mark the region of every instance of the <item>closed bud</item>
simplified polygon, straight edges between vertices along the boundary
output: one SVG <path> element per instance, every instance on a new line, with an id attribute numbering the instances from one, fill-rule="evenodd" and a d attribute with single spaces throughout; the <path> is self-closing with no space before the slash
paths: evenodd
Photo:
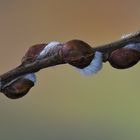
<path id="1" fill-rule="evenodd" d="M 36 60 L 42 59 L 46 57 L 48 57 L 52 55 L 63 46 L 62 45 L 61 43 L 56 41 L 51 41 L 53 42 L 50 42 L 46 44 L 38 44 L 30 47 L 23 58 L 22 58 L 21 62 L 22 60 L 22 64 L 30 63 Z"/>
<path id="2" fill-rule="evenodd" d="M 62 50 L 60 51 L 62 51 L 62 55 L 63 59 L 65 62 L 70 64 L 78 68 L 83 68 L 89 65 L 92 60 L 94 56 L 94 53 L 91 47 L 86 43 L 80 40 L 72 40 L 70 41 L 69 41 L 63 44 Z"/>
<path id="3" fill-rule="evenodd" d="M 8 98 L 13 99 L 17 99 L 22 97 L 26 95 L 30 89 L 34 86 L 36 79 L 34 74 L 28 74 L 26 75 L 21 77 L 16 80 L 15 80 L 12 82 L 8 84 L 2 89 L 2 91 Z"/>
<path id="4" fill-rule="evenodd" d="M 133 66 L 137 63 L 139 62 L 140 58 L 140 52 L 135 49 L 124 47 L 125 48 L 118 49 L 112 52 L 109 57 L 108 60 L 112 67 L 119 69 L 124 69 L 129 68 Z"/>
<path id="5" fill-rule="evenodd" d="M 45 47 L 47 44 L 36 44 L 38 45 L 34 45 L 30 47 L 22 59 L 23 60 L 21 60 L 23 64 L 25 63 L 29 63 L 35 61 L 38 56 L 39 56 L 41 52 Z"/>

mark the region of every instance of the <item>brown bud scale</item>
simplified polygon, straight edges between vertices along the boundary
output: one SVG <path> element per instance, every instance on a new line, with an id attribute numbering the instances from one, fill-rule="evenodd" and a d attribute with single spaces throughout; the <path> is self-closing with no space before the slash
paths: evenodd
<path id="1" fill-rule="evenodd" d="M 29 63 L 35 61 L 36 58 L 39 54 L 45 47 L 47 44 L 38 44 L 31 46 L 24 56 L 21 61 L 23 62 L 21 63 Z"/>
<path id="2" fill-rule="evenodd" d="M 94 53 L 91 47 L 86 43 L 80 40 L 73 40 L 66 42 L 63 46 L 61 50 L 62 52 L 62 56 L 64 61 L 78 68 L 83 68 L 89 65 L 92 60 L 94 56 Z"/>
<path id="3" fill-rule="evenodd" d="M 30 89 L 34 86 L 34 83 L 31 81 L 27 79 L 23 79 L 21 78 L 19 79 L 3 89 L 2 91 L 8 98 L 13 99 L 17 99 L 22 97 L 26 95 Z"/>
<path id="4" fill-rule="evenodd" d="M 132 49 L 122 48 L 120 49 L 118 49 L 112 52 L 109 57 L 108 60 L 111 65 L 115 68 L 120 69 L 124 69 L 129 68 L 133 66 L 137 63 L 139 62 L 140 58 L 140 52 L 137 51 Z"/>

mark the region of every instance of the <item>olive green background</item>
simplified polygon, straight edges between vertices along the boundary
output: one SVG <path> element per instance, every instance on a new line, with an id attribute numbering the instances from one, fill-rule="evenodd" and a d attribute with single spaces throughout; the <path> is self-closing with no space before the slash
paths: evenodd
<path id="1" fill-rule="evenodd" d="M 75 69 L 69 65 L 62 65 L 42 70 L 36 74 L 38 79 L 35 87 L 23 98 L 16 100 L 11 100 L 7 98 L 2 94 L 0 96 L 0 140 L 84 140 L 135 140 L 140 139 L 140 83 L 140 78 L 139 74 L 140 68 L 139 64 L 127 70 L 121 70 L 113 69 L 107 62 L 98 74 L 90 77 L 81 76 Z M 94 47 L 94 46 L 117 40 L 124 34 L 136 31 L 140 29 L 140 1 L 136 0 L 108 0 L 104 1 L 98 0 L 18 0 L 0 0 L 0 72 L 1 74 L 11 69 L 20 64 L 20 60 L 29 47 L 37 43 L 49 42 L 53 40 L 63 42 L 73 39 L 80 39 L 85 41 Z"/>

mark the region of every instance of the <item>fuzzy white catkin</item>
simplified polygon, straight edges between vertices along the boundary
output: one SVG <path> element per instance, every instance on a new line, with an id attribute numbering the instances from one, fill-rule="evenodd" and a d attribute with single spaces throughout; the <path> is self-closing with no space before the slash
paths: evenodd
<path id="1" fill-rule="evenodd" d="M 140 52 L 140 43 L 131 43 L 126 45 L 122 48 L 126 48 L 135 50 Z M 126 38 L 132 35 L 132 33 L 131 33 L 124 35 L 120 38 L 123 38 L 121 39 Z"/>
<path id="2" fill-rule="evenodd" d="M 37 59 L 41 59 L 45 57 L 50 50 L 51 49 L 52 49 L 57 46 L 60 45 L 60 42 L 53 41 L 53 42 L 48 43 L 40 53 L 37 58 Z M 31 74 L 27 74 L 23 76 L 25 80 L 26 79 L 27 79 L 33 82 L 34 83 L 36 83 L 36 77 L 34 73 L 29 73 Z"/>
<path id="3" fill-rule="evenodd" d="M 129 37 L 133 34 L 131 33 L 127 34 L 125 34 L 120 37 L 123 39 Z"/>
<path id="4" fill-rule="evenodd" d="M 130 43 L 132 44 L 125 45 L 124 48 L 132 49 L 140 52 L 140 43 Z"/>
<path id="5" fill-rule="evenodd" d="M 53 41 L 53 42 L 48 43 L 40 53 L 37 58 L 37 59 L 41 59 L 41 58 L 45 57 L 50 50 L 51 49 L 52 49 L 57 46 L 60 45 L 60 42 Z M 36 75 L 33 73 L 29 73 L 31 74 L 27 74 L 22 77 L 25 79 L 27 79 L 31 81 L 35 84 L 36 82 Z"/>
<path id="6" fill-rule="evenodd" d="M 61 43 L 56 41 L 51 41 L 53 42 L 48 43 L 45 47 L 40 53 L 37 58 L 37 59 L 41 59 L 45 57 L 49 51 L 57 46 L 61 45 Z"/>
<path id="7" fill-rule="evenodd" d="M 48 43 L 45 47 L 40 53 L 37 58 L 38 59 L 44 58 L 50 50 L 57 46 L 61 45 L 61 43 L 56 41 L 55 41 Z M 36 82 L 36 75 L 34 73 L 31 73 L 21 76 L 23 79 L 27 79 L 31 81 L 35 84 Z M 4 87 L 6 87 L 10 85 L 17 80 L 18 80 L 18 78 L 21 78 L 20 77 L 13 79 L 13 80 L 6 84 Z M 1 80 L 0 82 L 0 89 L 1 87 Z"/>
<path id="8" fill-rule="evenodd" d="M 35 84 L 36 82 L 36 75 L 33 73 L 29 73 L 31 74 L 27 74 L 23 76 L 25 80 L 26 79 L 27 79 L 31 81 Z"/>
<path id="9" fill-rule="evenodd" d="M 40 53 L 37 58 L 38 59 L 44 58 L 50 50 L 51 49 L 52 49 L 57 46 L 60 45 L 60 42 L 53 41 L 53 42 L 48 43 Z M 26 74 L 24 77 L 23 75 L 24 79 L 27 79 L 35 83 L 36 81 L 36 77 L 34 73 L 29 73 L 31 74 Z"/>
<path id="10" fill-rule="evenodd" d="M 4 89 L 6 87 L 12 84 L 13 83 L 18 80 L 17 80 L 22 77 L 23 79 L 27 79 L 33 82 L 34 84 L 36 83 L 36 75 L 34 73 L 27 74 L 22 76 L 14 79 L 13 80 L 3 86 Z M 0 86 L 1 86 L 1 85 Z M 1 88 L 1 87 L 0 87 Z"/>
<path id="11" fill-rule="evenodd" d="M 102 63 L 103 59 L 103 54 L 100 52 L 95 52 L 95 55 L 93 59 L 90 64 L 86 67 L 82 69 L 79 69 L 78 67 L 78 71 L 82 74 L 88 76 L 95 74 L 102 69 L 102 67 L 103 61 Z"/>
<path id="12" fill-rule="evenodd" d="M 100 52 L 95 52 L 95 55 L 93 59 L 90 64 L 86 67 L 82 69 L 77 69 L 79 70 L 81 74 L 87 75 L 91 75 L 97 73 L 102 67 L 102 53 Z M 37 59 L 41 59 L 42 58 L 46 56 L 44 55 L 48 55 L 47 54 L 50 50 L 51 49 L 52 49 L 57 46 L 61 45 L 61 43 L 56 41 L 52 41 L 54 42 L 51 42 L 48 44 L 46 46 L 40 53 Z"/>

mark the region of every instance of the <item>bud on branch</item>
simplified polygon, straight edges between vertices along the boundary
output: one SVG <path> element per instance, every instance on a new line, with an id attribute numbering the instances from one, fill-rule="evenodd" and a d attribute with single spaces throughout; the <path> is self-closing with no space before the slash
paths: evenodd
<path id="1" fill-rule="evenodd" d="M 99 71 L 102 67 L 102 63 L 108 61 L 111 65 L 112 67 L 120 69 L 123 69 L 131 67 L 137 63 L 139 61 L 140 57 L 140 32 L 136 32 L 136 33 L 130 35 L 117 41 L 104 45 L 98 46 L 94 48 L 91 47 L 91 46 L 84 42 L 80 40 L 72 40 L 65 43 L 53 42 L 51 42 L 47 44 L 38 44 L 31 47 L 29 49 L 25 55 L 22 59 L 20 65 L 14 69 L 0 76 L 0 91 L 6 95 L 8 97 L 14 99 L 19 98 L 25 95 L 35 84 L 35 76 L 33 73 L 37 72 L 42 69 L 45 68 L 61 64 L 65 64 L 67 63 L 75 67 L 82 73 L 86 75 L 89 75 L 94 74 Z"/>

